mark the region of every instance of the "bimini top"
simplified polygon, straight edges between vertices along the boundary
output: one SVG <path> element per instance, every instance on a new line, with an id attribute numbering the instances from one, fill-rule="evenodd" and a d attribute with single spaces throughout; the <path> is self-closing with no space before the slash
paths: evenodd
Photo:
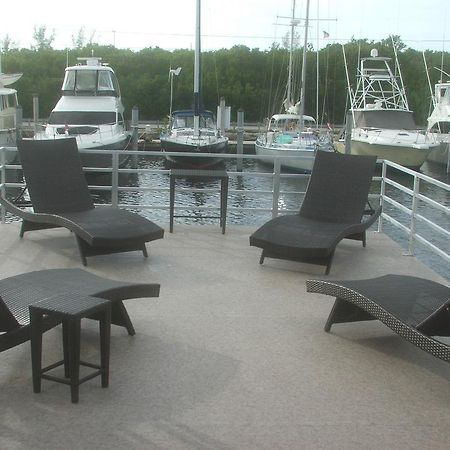
<path id="1" fill-rule="evenodd" d="M 109 96 L 120 97 L 120 88 L 115 74 L 112 68 L 106 65 L 101 63 L 101 58 L 95 57 L 90 57 L 86 58 L 78 58 L 79 62 L 84 60 L 85 64 L 79 64 L 75 66 L 70 66 L 65 69 L 65 76 L 62 87 L 62 94 L 68 96 Z"/>

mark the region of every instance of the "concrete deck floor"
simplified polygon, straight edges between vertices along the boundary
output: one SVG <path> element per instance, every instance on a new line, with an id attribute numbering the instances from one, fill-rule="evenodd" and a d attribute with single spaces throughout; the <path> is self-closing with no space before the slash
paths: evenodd
<path id="1" fill-rule="evenodd" d="M 161 283 L 161 297 L 126 301 L 126 305 L 138 333 L 132 338 L 121 328 L 113 327 L 111 345 L 110 387 L 102 390 L 98 377 L 80 386 L 80 404 L 71 404 L 68 386 L 44 380 L 41 394 L 32 393 L 30 351 L 27 343 L 0 354 L 0 449 L 205 449 L 448 449 L 450 444 L 450 366 L 411 345 L 379 322 L 334 325 L 330 334 L 322 330 L 334 299 L 305 292 L 305 279 L 323 276 L 323 268 L 268 259 L 263 266 L 258 265 L 259 250 L 248 245 L 249 227 L 231 226 L 223 236 L 218 226 L 175 225 L 174 233 L 148 245 L 149 259 L 134 253 L 89 258 L 87 270 L 96 274 L 124 280 L 145 280 Z M 5 277 L 32 270 L 81 266 L 73 236 L 64 229 L 29 233 L 20 241 L 17 224 L 4 224 L 0 226 L 0 277 Z M 353 240 L 339 244 L 330 278 L 365 278 L 390 273 L 412 274 L 444 281 L 414 258 L 402 256 L 402 249 L 386 237 L 370 232 L 366 249 Z M 85 320 L 82 331 L 84 359 L 97 361 L 97 325 Z M 61 328 L 49 331 L 44 338 L 44 364 L 61 356 Z"/>

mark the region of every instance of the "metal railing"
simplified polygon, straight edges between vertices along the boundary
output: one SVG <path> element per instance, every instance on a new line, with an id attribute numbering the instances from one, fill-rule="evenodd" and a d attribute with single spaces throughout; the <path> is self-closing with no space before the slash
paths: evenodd
<path id="1" fill-rule="evenodd" d="M 440 261 L 435 266 L 442 265 L 444 276 L 450 277 L 450 185 L 386 160 L 381 162 L 381 174 L 373 177 L 373 185 L 369 199 L 373 202 L 381 202 L 384 210 L 378 222 L 378 231 L 394 237 L 406 250 L 406 255 L 415 255 L 421 252 L 436 255 Z M 255 202 L 248 206 L 229 203 L 228 212 L 242 213 L 244 225 L 246 212 L 259 213 L 275 217 L 281 214 L 296 212 L 300 203 L 296 200 L 304 195 L 309 174 L 285 173 L 281 170 L 284 159 L 302 159 L 296 156 L 266 156 L 262 158 L 252 154 L 224 154 L 224 159 L 227 163 L 227 170 L 230 180 L 237 180 L 229 186 L 229 196 L 240 196 L 269 199 L 270 206 L 255 206 Z M 110 192 L 110 205 L 129 209 L 169 211 L 169 169 L 158 167 L 145 167 L 137 161 L 165 159 L 166 153 L 159 151 L 84 150 L 80 153 L 98 153 L 111 155 L 111 166 L 107 168 L 84 168 L 87 174 L 102 172 L 111 178 L 108 185 L 90 185 L 90 190 Z M 20 170 L 20 165 L 7 164 L 6 155 L 15 149 L 2 147 L 0 151 L 0 167 L 1 195 L 5 195 L 8 189 L 25 186 L 22 182 L 8 182 L 7 171 Z M 121 195 L 132 192 L 143 193 L 149 192 L 167 195 L 167 202 L 163 204 L 131 203 L 120 203 Z M 135 174 L 164 175 L 157 185 L 146 184 L 141 179 L 139 185 L 133 186 L 120 185 L 120 176 Z M 236 161 L 254 160 L 263 160 L 266 165 L 269 158 L 274 161 L 267 171 L 234 170 L 231 163 L 236 162 L 236 167 L 241 167 Z M 215 188 L 194 188 L 180 187 L 180 191 L 194 193 L 219 193 L 219 187 Z M 218 205 L 205 204 L 196 206 L 176 205 L 177 209 L 186 209 L 205 210 L 218 209 Z M 241 186 L 238 180 L 256 178 L 254 187 L 250 189 Z M 120 167 L 120 156 L 126 153 L 131 157 L 131 163 L 124 168 Z M 283 183 L 301 179 L 305 180 L 302 185 L 291 183 L 286 189 Z M 171 152 L 170 156 L 198 156 L 197 154 Z M 289 196 L 294 196 L 295 202 L 288 203 L 284 200 Z M 202 156 L 216 158 L 216 154 L 202 154 Z M 2 220 L 5 220 L 5 214 L 2 207 Z"/>

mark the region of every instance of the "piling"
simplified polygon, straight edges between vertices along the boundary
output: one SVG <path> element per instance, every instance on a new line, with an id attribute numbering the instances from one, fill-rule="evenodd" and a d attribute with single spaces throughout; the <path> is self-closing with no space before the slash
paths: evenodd
<path id="1" fill-rule="evenodd" d="M 236 153 L 238 157 L 237 160 L 237 171 L 243 171 L 243 159 L 239 157 L 243 155 L 244 130 L 244 111 L 240 108 L 237 113 L 237 142 Z"/>
<path id="2" fill-rule="evenodd" d="M 16 124 L 16 141 L 18 141 L 22 138 L 23 124 L 23 109 L 21 105 L 18 105 L 16 109 L 16 116 L 15 120 Z"/>
<path id="3" fill-rule="evenodd" d="M 137 106 L 133 106 L 132 110 L 131 129 L 132 130 L 131 145 L 132 150 L 137 151 L 138 149 L 138 141 L 139 119 L 139 111 Z M 131 165 L 133 169 L 136 169 L 138 165 L 138 155 L 134 154 L 131 159 Z"/>
<path id="4" fill-rule="evenodd" d="M 39 117 L 39 99 L 38 94 L 34 94 L 32 95 L 33 105 L 33 115 L 34 131 L 35 135 L 38 131 Z"/>
<path id="5" fill-rule="evenodd" d="M 345 126 L 346 126 L 345 133 L 345 154 L 351 154 L 351 144 L 352 124 L 352 119 L 351 115 L 348 114 Z"/>

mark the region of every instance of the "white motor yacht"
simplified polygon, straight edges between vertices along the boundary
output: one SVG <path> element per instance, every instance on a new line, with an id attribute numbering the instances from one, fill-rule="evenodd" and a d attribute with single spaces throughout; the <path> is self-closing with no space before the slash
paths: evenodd
<path id="1" fill-rule="evenodd" d="M 97 150 L 101 149 L 114 150 L 123 150 L 129 147 L 131 139 L 131 133 L 127 131 L 124 119 L 124 112 L 118 80 L 112 68 L 101 62 L 101 58 L 95 57 L 79 58 L 80 64 L 65 68 L 65 76 L 62 87 L 62 95 L 51 113 L 44 131 L 35 134 L 34 139 L 63 139 L 67 137 L 76 137 L 79 150 Z M 111 155 L 103 155 L 99 153 L 85 153 L 81 152 L 82 164 L 88 167 L 111 167 Z M 122 166 L 127 159 L 124 155 L 120 161 Z"/>

